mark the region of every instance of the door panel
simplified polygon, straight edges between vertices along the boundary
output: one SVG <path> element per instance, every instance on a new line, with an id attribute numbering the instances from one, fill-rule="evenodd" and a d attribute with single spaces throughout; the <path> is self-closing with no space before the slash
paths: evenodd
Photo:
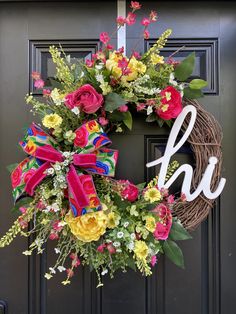
<path id="1" fill-rule="evenodd" d="M 235 183 L 235 167 L 233 166 L 235 149 L 235 124 L 233 120 L 235 116 L 235 108 L 233 91 L 236 77 L 234 60 L 236 22 L 236 4 L 228 2 L 221 3 L 201 2 L 160 2 L 150 1 L 144 3 L 143 16 L 156 7 L 160 19 L 150 27 L 151 37 L 148 41 L 140 41 L 137 50 L 143 52 L 155 42 L 155 38 L 168 27 L 173 28 L 173 33 L 162 53 L 167 57 L 181 46 L 187 47 L 176 55 L 177 60 L 183 58 L 188 52 L 196 51 L 197 61 L 194 77 L 202 76 L 209 84 L 205 91 L 205 97 L 202 101 L 203 105 L 216 116 L 222 125 L 224 133 L 224 141 L 223 145 L 225 164 L 224 176 L 228 180 L 225 190 L 208 219 L 193 234 L 193 239 L 181 244 L 185 258 L 185 270 L 179 269 L 164 258 L 160 259 L 152 277 L 146 279 L 130 270 L 127 274 L 117 273 L 114 280 L 104 277 L 105 286 L 101 289 L 96 289 L 96 276 L 87 269 L 80 268 L 70 287 L 61 286 L 60 282 L 64 277 L 57 276 L 49 281 L 45 281 L 43 274 L 54 261 L 53 243 L 48 244 L 44 255 L 27 258 L 20 253 L 27 248 L 27 239 L 17 239 L 10 247 L 0 251 L 0 299 L 8 304 L 10 314 L 60 314 L 64 313 L 95 314 L 155 314 L 234 314 L 235 304 L 232 273 L 235 265 L 235 244 L 232 221 L 236 219 L 232 199 Z M 45 79 L 52 76 L 54 70 L 48 51 L 49 46 L 60 42 L 66 52 L 77 58 L 88 58 L 99 49 L 99 32 L 114 29 L 117 6 L 115 1 L 97 2 L 43 2 L 34 3 L 30 2 L 16 3 L 0 3 L 0 146 L 0 181 L 2 200 L 1 205 L 0 226 L 1 234 L 6 231 L 14 219 L 10 211 L 12 204 L 9 175 L 5 169 L 6 165 L 23 159 L 24 155 L 16 145 L 23 133 L 23 127 L 27 127 L 33 118 L 24 102 L 24 94 L 30 91 L 35 94 L 30 77 L 31 71 L 40 71 Z M 145 163 L 159 157 L 163 150 L 169 131 L 165 128 L 159 130 L 155 124 L 144 124 L 142 115 L 137 113 L 133 131 L 122 134 L 112 134 L 113 143 L 112 147 L 120 149 L 117 178 L 126 178 L 137 183 L 154 177 L 156 169 L 145 169 Z M 139 24 L 127 29 L 127 49 L 129 54 L 138 39 L 141 29 Z M 177 152 L 175 158 L 183 162 L 194 162 L 187 146 L 184 151 Z M 0 302 L 0 313 L 4 311 L 5 304 Z"/>

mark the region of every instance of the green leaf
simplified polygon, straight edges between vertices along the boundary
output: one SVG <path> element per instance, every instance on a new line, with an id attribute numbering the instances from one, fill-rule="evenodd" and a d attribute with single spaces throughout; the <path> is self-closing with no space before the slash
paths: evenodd
<path id="1" fill-rule="evenodd" d="M 109 94 L 105 96 L 105 110 L 108 111 L 112 111 L 116 109 L 122 105 L 126 104 L 126 102 L 119 94 L 115 93 L 109 93 Z"/>
<path id="2" fill-rule="evenodd" d="M 195 63 L 195 52 L 194 52 L 189 55 L 176 67 L 175 72 L 175 77 L 180 81 L 185 81 L 192 73 L 194 69 Z"/>
<path id="3" fill-rule="evenodd" d="M 190 81 L 189 86 L 190 88 L 195 90 L 195 89 L 199 90 L 197 89 L 201 89 L 207 86 L 208 84 L 209 83 L 204 80 L 200 79 L 192 79 L 194 80 Z"/>
<path id="4" fill-rule="evenodd" d="M 187 86 L 184 90 L 184 95 L 186 98 L 195 99 L 200 98 L 204 96 L 201 90 L 197 89 L 191 89 L 188 87 Z"/>
<path id="5" fill-rule="evenodd" d="M 160 128 L 163 126 L 164 122 L 165 121 L 160 118 L 159 119 L 158 117 L 157 122 Z"/>
<path id="6" fill-rule="evenodd" d="M 48 80 L 49 78 L 50 85 L 54 88 L 56 88 L 62 90 L 63 88 L 62 84 L 58 81 L 53 78 L 49 77 Z"/>
<path id="7" fill-rule="evenodd" d="M 136 271 L 136 267 L 135 260 L 131 257 L 127 259 L 127 263 L 128 267 L 135 271 Z"/>
<path id="8" fill-rule="evenodd" d="M 173 240 L 184 240 L 191 239 L 192 237 L 188 232 L 183 226 L 181 223 L 177 222 L 173 222 L 172 225 L 169 236 Z"/>
<path id="9" fill-rule="evenodd" d="M 135 186 L 139 187 L 137 188 L 141 190 L 144 189 L 145 185 L 146 187 L 146 182 L 142 182 L 144 183 L 140 183 Z"/>
<path id="10" fill-rule="evenodd" d="M 18 163 L 15 163 L 11 164 L 6 167 L 9 172 L 12 173 L 14 169 L 18 166 Z"/>
<path id="11" fill-rule="evenodd" d="M 164 252 L 166 255 L 173 263 L 182 268 L 184 268 L 184 261 L 183 254 L 180 248 L 174 241 L 170 240 L 166 240 L 163 245 Z"/>
<path id="12" fill-rule="evenodd" d="M 130 111 L 126 111 L 128 112 L 124 112 L 124 116 L 123 123 L 127 126 L 129 130 L 132 130 L 132 122 L 133 124 L 132 117 L 132 113 L 131 115 Z"/>
<path id="13" fill-rule="evenodd" d="M 147 116 L 146 121 L 147 122 L 153 122 L 157 120 L 157 115 L 155 113 L 151 113 L 151 114 Z"/>
<path id="14" fill-rule="evenodd" d="M 112 121 L 117 121 L 119 122 L 124 120 L 125 116 L 124 117 L 124 112 L 121 112 L 117 110 L 113 111 L 112 113 L 108 114 L 108 119 Z"/>
<path id="15" fill-rule="evenodd" d="M 16 212 L 19 211 L 19 208 L 22 207 L 29 205 L 33 200 L 33 198 L 31 197 L 26 197 L 22 198 L 16 202 L 15 206 L 11 209 L 12 212 Z"/>

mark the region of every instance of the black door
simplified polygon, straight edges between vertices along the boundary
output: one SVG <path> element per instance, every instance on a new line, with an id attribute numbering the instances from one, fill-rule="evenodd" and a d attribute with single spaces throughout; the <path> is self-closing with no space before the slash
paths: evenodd
<path id="1" fill-rule="evenodd" d="M 236 113 L 234 95 L 236 76 L 235 56 L 236 40 L 236 4 L 232 2 L 187 2 L 151 1 L 143 3 L 142 17 L 152 9 L 158 10 L 159 20 L 151 29 L 151 40 L 141 41 L 136 49 L 143 53 L 166 28 L 173 28 L 173 34 L 163 52 L 166 57 L 179 48 L 185 46 L 175 57 L 182 58 L 192 51 L 196 51 L 197 61 L 194 76 L 204 78 L 209 82 L 202 103 L 221 123 L 224 133 L 224 175 L 227 179 L 226 188 L 209 217 L 193 234 L 193 240 L 180 244 L 184 252 L 186 269 L 179 269 L 164 258 L 160 259 L 152 277 L 147 279 L 131 271 L 125 274 L 118 273 L 114 280 L 104 277 L 105 286 L 101 289 L 96 289 L 96 276 L 87 269 L 81 269 L 68 288 L 61 285 L 57 275 L 47 283 L 43 276 L 54 257 L 52 245 L 49 244 L 43 257 L 34 256 L 29 258 L 22 255 L 28 244 L 26 238 L 16 239 L 12 246 L 0 251 L 0 309 L 0 313 L 7 313 L 6 306 L 9 314 L 112 314 L 234 314 L 236 306 L 234 282 L 235 276 L 235 253 L 234 222 L 236 218 L 233 202 L 236 175 L 234 157 L 236 150 L 234 137 L 236 133 L 234 120 Z M 4 233 L 15 218 L 11 212 L 12 200 L 9 175 L 5 169 L 6 165 L 22 160 L 24 156 L 16 144 L 22 135 L 24 129 L 33 119 L 24 101 L 24 94 L 30 91 L 34 92 L 30 78 L 30 71 L 40 71 L 45 79 L 52 75 L 54 71 L 48 50 L 49 46 L 60 42 L 66 52 L 78 58 L 90 58 L 92 53 L 97 51 L 99 44 L 99 32 L 114 30 L 114 21 L 124 1 L 68 2 L 0 1 L 0 162 L 1 209 L 0 214 L 0 233 Z M 151 161 L 158 156 L 168 135 L 168 129 L 159 130 L 156 125 L 147 125 L 137 118 L 132 132 L 127 132 L 125 137 L 121 135 L 113 135 L 113 147 L 120 149 L 120 154 L 117 174 L 118 178 L 127 178 L 137 183 L 154 175 L 153 168 L 149 173 L 145 167 L 145 160 Z M 136 42 L 141 31 L 138 25 L 127 29 L 127 52 L 129 53 Z M 179 154 L 176 158 L 181 161 L 191 160 L 191 155 Z"/>

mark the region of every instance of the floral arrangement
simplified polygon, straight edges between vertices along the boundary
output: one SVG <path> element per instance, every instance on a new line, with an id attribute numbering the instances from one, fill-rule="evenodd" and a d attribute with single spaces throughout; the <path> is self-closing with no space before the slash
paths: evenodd
<path id="1" fill-rule="evenodd" d="M 34 240 L 23 254 L 30 256 L 34 250 L 41 255 L 45 248 L 44 244 L 50 240 L 55 242 L 56 263 L 50 266 L 45 278 L 50 279 L 57 272 L 66 272 L 64 285 L 68 284 L 76 269 L 80 264 L 87 265 L 96 271 L 98 278 L 98 286 L 102 285 L 102 276 L 109 272 L 112 278 L 116 270 L 136 269 L 146 276 L 151 274 L 159 255 L 164 253 L 179 266 L 184 267 L 182 251 L 175 241 L 189 239 L 190 236 L 178 219 L 172 216 L 172 209 L 175 202 L 185 202 L 184 195 L 177 199 L 165 189 L 158 189 L 157 176 L 148 183 L 134 184 L 127 180 L 116 180 L 114 176 L 119 151 L 107 147 L 111 142 L 106 133 L 113 132 L 123 132 L 125 128 L 132 129 L 132 117 L 140 111 L 147 122 L 157 122 L 160 127 L 166 122 L 170 127 L 172 122 L 181 112 L 183 97 L 194 98 L 202 96 L 201 88 L 206 87 L 206 82 L 199 79 L 187 81 L 194 68 L 194 54 L 190 55 L 180 63 L 174 60 L 172 55 L 166 60 L 159 54 L 171 33 L 171 29 L 167 29 L 150 49 L 142 56 L 134 50 L 130 56 L 125 56 L 123 47 L 116 50 L 110 44 L 111 36 L 106 32 L 100 33 L 101 49 L 88 60 L 72 60 L 69 55 L 65 55 L 61 47 L 49 47 L 52 59 L 56 66 L 56 75 L 54 79 L 50 79 L 51 87 L 47 89 L 40 73 L 32 72 L 35 88 L 42 91 L 44 102 L 31 94 L 26 96 L 26 103 L 32 105 L 32 112 L 39 115 L 42 125 L 32 123 L 20 144 L 27 156 L 23 161 L 16 165 L 9 166 L 15 203 L 15 209 L 19 216 L 11 228 L 0 241 L 0 247 L 8 246 L 18 234 L 28 237 L 34 234 Z M 116 31 L 123 26 L 136 24 L 136 11 L 141 8 L 141 4 L 132 1 L 130 11 L 126 17 L 118 17 Z M 148 25 L 157 21 L 157 13 L 152 11 L 149 16 L 142 19 L 144 40 L 149 38 Z M 168 170 L 167 180 L 178 167 L 178 162 L 172 162 Z"/>

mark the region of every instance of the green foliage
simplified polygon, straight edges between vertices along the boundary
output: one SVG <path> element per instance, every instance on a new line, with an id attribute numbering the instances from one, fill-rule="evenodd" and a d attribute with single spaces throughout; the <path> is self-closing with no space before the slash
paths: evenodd
<path id="1" fill-rule="evenodd" d="M 189 86 L 190 88 L 195 90 L 195 89 L 199 90 L 197 89 L 201 89 L 207 86 L 208 84 L 205 80 L 199 79 L 192 79 L 194 80 L 190 81 Z"/>
<path id="2" fill-rule="evenodd" d="M 192 73 L 194 69 L 195 63 L 195 52 L 194 52 L 189 55 L 178 65 L 177 66 L 175 70 L 175 77 L 180 81 L 185 81 Z"/>
<path id="3" fill-rule="evenodd" d="M 173 221 L 171 229 L 169 236 L 172 240 L 187 240 L 192 238 L 190 234 L 188 232 L 183 226 L 180 222 L 177 221 Z"/>
<path id="4" fill-rule="evenodd" d="M 184 261 L 183 254 L 180 248 L 174 241 L 170 240 L 165 240 L 163 244 L 163 248 L 164 252 L 166 255 L 173 263 L 182 268 L 184 268 Z"/>
<path id="5" fill-rule="evenodd" d="M 199 89 L 191 89 L 190 87 L 186 87 L 185 89 L 184 87 L 184 96 L 187 98 L 191 99 L 195 99 L 203 97 L 203 94 L 201 90 Z"/>
<path id="6" fill-rule="evenodd" d="M 119 94 L 115 93 L 109 93 L 109 94 L 105 96 L 105 110 L 111 112 L 123 105 L 127 103 L 125 101 Z"/>
<path id="7" fill-rule="evenodd" d="M 132 116 L 130 112 L 131 111 L 126 111 L 128 112 L 124 112 L 124 117 L 123 122 L 127 127 L 129 130 L 132 130 L 132 125 L 133 121 L 132 120 Z"/>
<path id="8" fill-rule="evenodd" d="M 19 212 L 19 208 L 22 207 L 27 207 L 33 200 L 33 198 L 31 197 L 26 196 L 28 197 L 24 197 L 17 201 L 15 205 L 12 209 L 11 211 L 14 212 Z"/>
<path id="9" fill-rule="evenodd" d="M 15 163 L 11 164 L 6 167 L 9 172 L 12 173 L 14 169 L 18 166 L 18 163 Z"/>

